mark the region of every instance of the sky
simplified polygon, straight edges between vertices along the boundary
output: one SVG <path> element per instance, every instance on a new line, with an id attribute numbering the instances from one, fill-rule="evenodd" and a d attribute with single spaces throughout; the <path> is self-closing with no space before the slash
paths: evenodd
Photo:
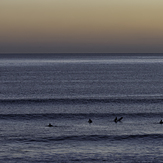
<path id="1" fill-rule="evenodd" d="M 0 0 L 0 53 L 17 53 L 15 52 L 23 53 L 41 52 L 56 53 L 85 53 L 89 52 L 94 53 L 163 53 L 163 0 Z"/>

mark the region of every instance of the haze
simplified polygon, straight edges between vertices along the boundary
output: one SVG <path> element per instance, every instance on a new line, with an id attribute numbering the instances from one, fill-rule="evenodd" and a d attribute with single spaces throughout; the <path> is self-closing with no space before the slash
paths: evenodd
<path id="1" fill-rule="evenodd" d="M 30 0 L 26 1 L 20 0 L 0 0 L 0 53 L 7 52 L 64 52 L 85 52 L 128 53 L 162 53 L 163 51 L 163 17 L 162 19 L 163 11 L 163 1 L 161 0 L 104 0 L 48 0 Z"/>

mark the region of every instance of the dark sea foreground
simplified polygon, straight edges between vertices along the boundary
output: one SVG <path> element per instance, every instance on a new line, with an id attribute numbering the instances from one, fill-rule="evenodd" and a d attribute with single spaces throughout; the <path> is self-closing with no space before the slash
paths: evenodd
<path id="1" fill-rule="evenodd" d="M 0 162 L 4 163 L 51 162 L 64 163 L 79 162 L 96 163 L 100 162 L 129 163 L 159 163 L 163 162 L 163 124 L 159 123 L 163 116 L 163 54 L 0 54 L 0 152 Z M 123 117 L 122 121 L 114 122 L 115 117 L 119 118 Z M 87 123 L 90 118 L 93 123 Z M 51 127 L 47 126 L 50 122 L 53 126 Z"/>

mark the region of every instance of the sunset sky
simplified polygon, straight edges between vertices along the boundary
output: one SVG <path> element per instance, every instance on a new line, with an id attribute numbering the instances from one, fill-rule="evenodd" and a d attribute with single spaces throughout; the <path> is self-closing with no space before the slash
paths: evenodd
<path id="1" fill-rule="evenodd" d="M 141 52 L 152 53 L 163 53 L 163 0 L 0 0 L 0 53 L 7 52 L 98 52 L 103 52 L 110 53 L 114 52 L 131 53 L 129 52 L 137 53 Z"/>

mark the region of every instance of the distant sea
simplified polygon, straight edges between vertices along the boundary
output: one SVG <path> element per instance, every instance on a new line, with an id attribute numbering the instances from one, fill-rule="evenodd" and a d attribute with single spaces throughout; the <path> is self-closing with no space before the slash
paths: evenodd
<path id="1" fill-rule="evenodd" d="M 0 162 L 3 163 L 47 163 L 51 162 L 64 163 L 72 163 L 76 162 L 83 163 L 97 163 L 101 162 L 126 163 L 163 163 L 163 124 L 160 124 L 160 120 L 163 119 L 163 54 L 99 54 L 88 53 L 68 54 L 31 54 L 20 54 L 0 54 Z M 113 121 L 116 118 L 124 117 L 121 121 Z M 93 123 L 87 123 L 90 118 Z"/>

